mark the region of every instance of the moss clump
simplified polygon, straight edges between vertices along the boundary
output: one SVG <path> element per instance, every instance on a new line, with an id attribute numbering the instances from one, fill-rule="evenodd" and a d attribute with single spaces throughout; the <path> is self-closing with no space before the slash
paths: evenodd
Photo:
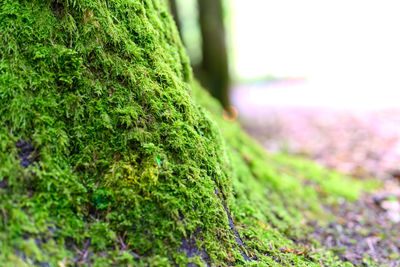
<path id="1" fill-rule="evenodd" d="M 331 267 L 340 262 L 328 252 L 318 253 L 312 256 L 283 253 L 279 248 L 295 245 L 288 237 L 306 233 L 299 225 L 303 216 L 301 211 L 309 208 L 318 213 L 320 196 L 309 187 L 303 185 L 296 175 L 282 173 L 280 163 L 271 159 L 235 125 L 228 125 L 216 116 L 221 108 L 193 82 L 188 61 L 171 18 L 162 0 L 121 0 L 115 1 L 77 0 L 29 1 L 0 0 L 0 248 L 0 262 L 2 266 L 35 265 L 66 266 L 81 264 L 97 266 L 114 265 L 185 265 L 189 263 L 220 265 L 246 264 L 251 265 L 272 265 L 286 262 L 302 265 L 316 265 L 322 257 Z M 338 190 L 332 191 L 334 197 L 350 194 Z M 355 186 L 351 194 L 358 194 Z"/>

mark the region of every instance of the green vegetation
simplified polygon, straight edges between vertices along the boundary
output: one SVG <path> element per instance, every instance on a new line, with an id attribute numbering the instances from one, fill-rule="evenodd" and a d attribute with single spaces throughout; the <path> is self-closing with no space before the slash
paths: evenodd
<path id="1" fill-rule="evenodd" d="M 244 264 L 257 266 L 295 263 L 301 266 L 318 266 L 321 259 L 327 266 L 345 266 L 329 251 L 306 253 L 291 240 L 306 238 L 308 229 L 304 224 L 304 216 L 323 216 L 320 202 L 334 201 L 341 197 L 356 199 L 360 191 L 360 183 L 330 172 L 310 162 L 284 156 L 269 156 L 234 123 L 225 122 L 220 115 L 223 109 L 192 80 L 190 67 L 173 22 L 163 0 L 126 1 L 74 0 L 52 1 L 28 1 L 0 0 L 0 266 L 30 266 L 35 265 L 68 266 L 79 264 L 98 266 L 119 265 L 166 266 L 176 264 L 185 266 L 189 263 L 220 265 Z"/>

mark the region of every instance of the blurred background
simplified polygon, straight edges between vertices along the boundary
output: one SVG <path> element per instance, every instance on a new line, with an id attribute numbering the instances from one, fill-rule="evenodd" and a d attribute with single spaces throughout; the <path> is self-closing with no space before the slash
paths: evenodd
<path id="1" fill-rule="evenodd" d="M 398 32 L 400 21 L 398 14 L 399 2 L 386 0 L 378 1 L 341 0 L 331 1 L 306 0 L 300 1 L 279 0 L 170 0 L 171 9 L 188 52 L 197 78 L 222 103 L 229 114 L 228 120 L 239 120 L 246 130 L 270 151 L 276 153 L 283 152 L 301 155 L 317 161 L 324 165 L 361 178 L 374 176 L 384 179 L 400 179 L 400 75 L 400 38 Z"/>

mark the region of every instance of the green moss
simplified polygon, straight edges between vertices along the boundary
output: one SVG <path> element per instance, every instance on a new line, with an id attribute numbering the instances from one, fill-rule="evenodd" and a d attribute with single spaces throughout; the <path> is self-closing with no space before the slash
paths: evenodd
<path id="1" fill-rule="evenodd" d="M 225 122 L 219 117 L 222 108 L 192 81 L 190 66 L 172 20 L 162 0 L 119 1 L 82 0 L 28 1 L 0 0 L 0 248 L 0 262 L 2 266 L 57 265 L 92 264 L 96 266 L 113 265 L 185 265 L 190 262 L 217 265 L 247 264 L 256 266 L 295 263 L 302 266 L 317 266 L 320 258 L 329 266 L 340 266 L 340 262 L 329 251 L 307 255 L 280 252 L 283 247 L 297 247 L 290 238 L 302 237 L 307 234 L 302 222 L 305 211 L 319 213 L 322 196 L 303 182 L 309 178 L 334 197 L 357 197 L 360 187 L 347 178 L 349 188 L 341 189 L 336 178 L 321 179 L 309 169 L 318 168 L 312 164 L 290 159 L 269 156 L 236 125 Z M 191 256 L 185 249 L 186 242 L 192 251 Z"/>

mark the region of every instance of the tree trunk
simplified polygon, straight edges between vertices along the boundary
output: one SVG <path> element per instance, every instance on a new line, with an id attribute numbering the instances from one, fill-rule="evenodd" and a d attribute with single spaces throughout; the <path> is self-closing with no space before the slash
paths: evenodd
<path id="1" fill-rule="evenodd" d="M 203 57 L 201 67 L 202 74 L 200 77 L 204 86 L 210 90 L 211 94 L 219 100 L 225 108 L 229 106 L 229 85 L 230 81 L 229 76 L 227 50 L 225 36 L 225 29 L 223 21 L 223 9 L 221 0 L 198 0 L 199 10 L 199 15 L 202 38 L 202 51 Z"/>
<path id="2" fill-rule="evenodd" d="M 20 266 L 25 260 L 33 264 L 56 265 L 58 261 L 66 265 L 92 264 L 97 261 L 97 266 L 118 265 L 186 265 L 192 262 L 220 265 L 231 253 L 243 253 L 243 245 L 234 243 L 240 237 L 232 222 L 227 204 L 231 189 L 227 171 L 228 163 L 219 132 L 203 111 L 190 96 L 192 75 L 188 60 L 165 2 L 160 0 L 106 1 L 19 1 L 5 0 L 0 3 L 0 217 L 0 264 L 6 259 L 20 262 L 7 262 L 6 266 Z"/>

